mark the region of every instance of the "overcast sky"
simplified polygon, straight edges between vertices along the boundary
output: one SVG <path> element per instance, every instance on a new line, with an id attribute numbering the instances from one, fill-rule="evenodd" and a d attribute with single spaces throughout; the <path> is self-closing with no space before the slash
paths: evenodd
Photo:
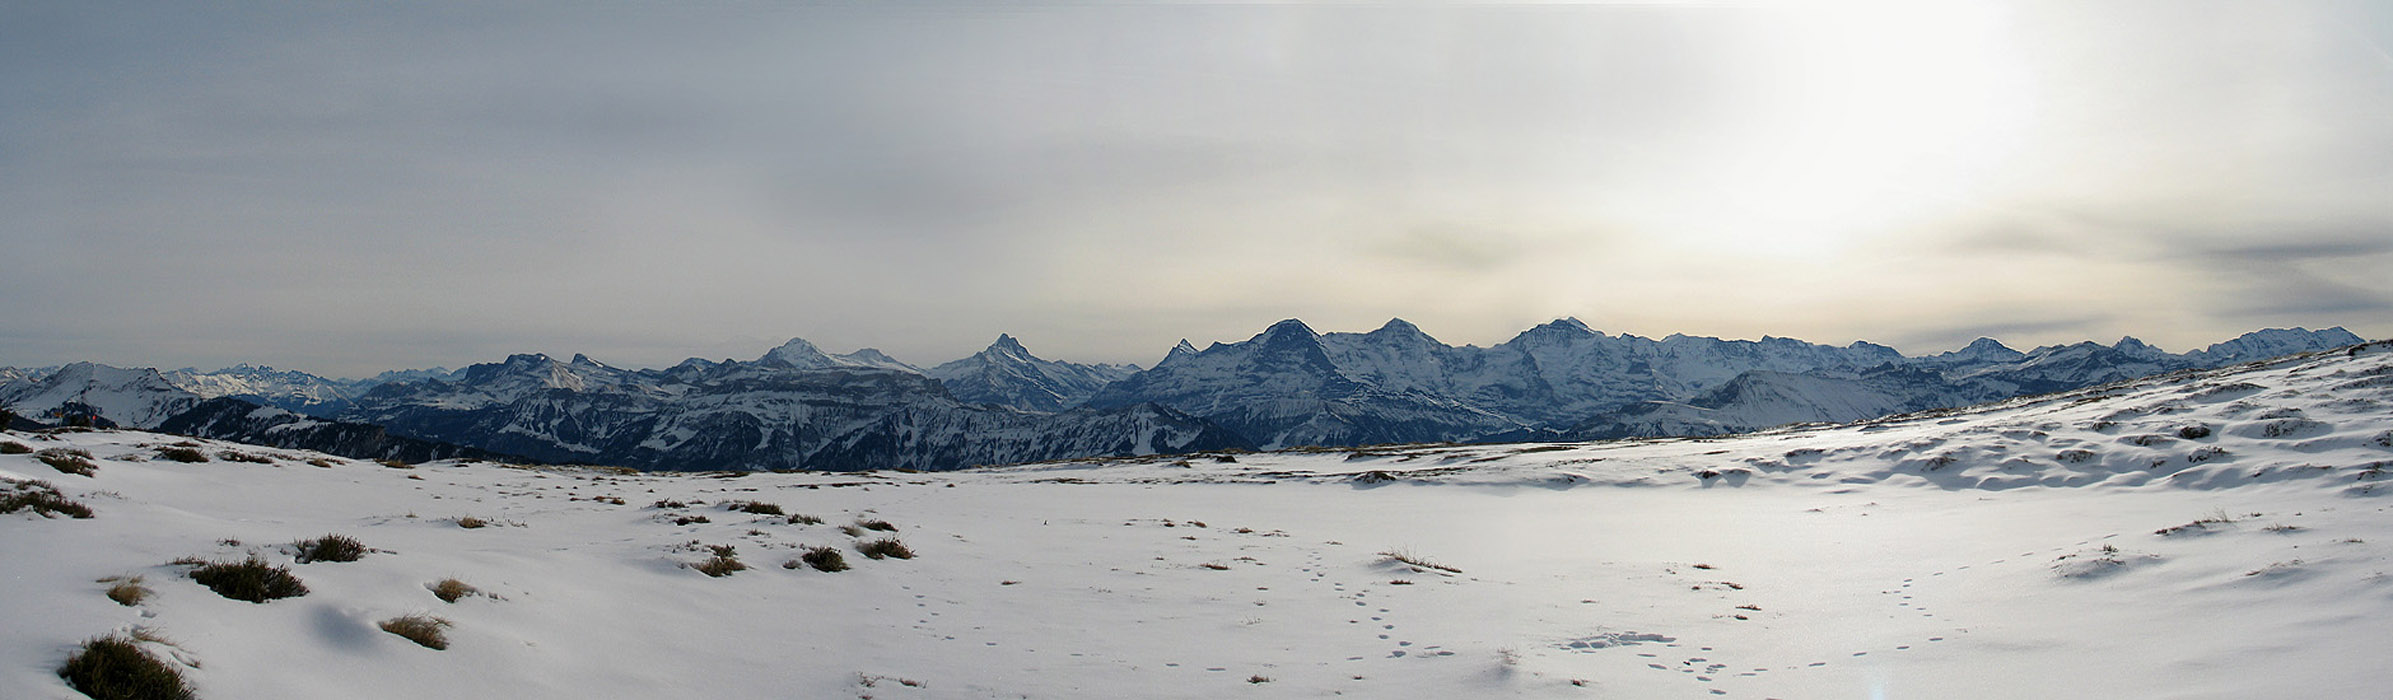
<path id="1" fill-rule="evenodd" d="M 795 335 L 839 353 L 870 345 L 923 366 L 968 355 L 1006 331 L 1046 358 L 1151 364 L 1178 340 L 1242 340 L 1282 317 L 1357 332 L 1403 316 L 1448 343 L 1491 345 L 1539 322 L 1572 315 L 1605 332 L 1878 341 L 1918 355 L 1991 334 L 2017 347 L 2133 335 L 2178 352 L 2264 326 L 2343 326 L 2372 339 L 2393 333 L 2393 5 L 2384 2 L 1666 3 L 1378 8 L 1313 6 L 672 3 L 174 3 L 10 2 L 0 13 L 0 365 L 39 366 L 86 359 L 133 366 L 213 368 L 247 360 L 343 377 L 537 352 L 653 367 L 691 356 L 752 358 Z"/>

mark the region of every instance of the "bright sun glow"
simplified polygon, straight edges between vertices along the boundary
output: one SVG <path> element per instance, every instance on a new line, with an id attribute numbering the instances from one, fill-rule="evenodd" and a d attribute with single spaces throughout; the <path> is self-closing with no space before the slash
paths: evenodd
<path id="1" fill-rule="evenodd" d="M 1663 223 L 1701 247 L 1768 255 L 1828 255 L 1853 242 L 1910 221 L 1969 207 L 1992 171 L 2022 139 L 2032 117 L 2031 91 L 2024 63 L 2005 30 L 2000 8 L 1969 4 L 1868 2 L 1805 6 L 1785 12 L 1771 39 L 1767 81 L 1718 152 L 1702 159 L 1691 201 L 1679 202 Z"/>

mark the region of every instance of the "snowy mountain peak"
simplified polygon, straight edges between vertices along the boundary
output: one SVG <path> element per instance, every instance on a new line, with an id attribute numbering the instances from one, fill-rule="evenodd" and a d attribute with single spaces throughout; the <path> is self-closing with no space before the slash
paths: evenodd
<path id="1" fill-rule="evenodd" d="M 2112 349 L 2134 356 L 2144 356 L 2165 355 L 2166 353 L 2132 336 L 2124 336 L 2112 345 Z"/>
<path id="2" fill-rule="evenodd" d="M 830 356 L 840 365 L 902 371 L 912 373 L 922 373 L 921 369 L 898 360 L 875 348 L 862 348 L 855 352 L 843 355 Z"/>
<path id="3" fill-rule="evenodd" d="M 1290 318 L 1275 323 L 1260 334 L 1255 336 L 1254 340 L 1263 341 L 1267 344 L 1298 338 L 1313 339 L 1318 337 L 1317 333 L 1301 320 Z"/>
<path id="4" fill-rule="evenodd" d="M 1418 345 L 1442 345 L 1439 341 L 1424 332 L 1415 325 L 1400 319 L 1393 319 L 1378 329 L 1361 336 L 1372 342 L 1382 344 Z"/>
<path id="5" fill-rule="evenodd" d="M 987 350 L 1002 352 L 1008 354 L 1028 355 L 1027 351 L 1015 337 L 1005 333 L 1001 333 L 996 340 L 989 346 Z"/>
<path id="6" fill-rule="evenodd" d="M 794 338 L 761 356 L 755 363 L 762 365 L 788 368 L 809 369 L 827 367 L 837 363 L 811 343 L 801 338 Z"/>
<path id="7" fill-rule="evenodd" d="M 2250 332 L 2194 353 L 2218 363 L 2228 363 L 2261 359 L 2290 353 L 2360 344 L 2363 340 L 2342 327 L 2338 326 L 2315 331 L 2299 327 L 2287 329 L 2273 328 Z"/>
<path id="8" fill-rule="evenodd" d="M 1976 363 L 2009 362 L 2024 358 L 2025 354 L 1989 337 L 1980 337 L 1961 349 L 1931 356 L 1925 359 L 1938 362 L 1957 363 Z"/>
<path id="9" fill-rule="evenodd" d="M 581 353 L 576 353 L 567 364 L 576 366 L 600 368 L 605 368 L 607 366 L 592 359 Z"/>

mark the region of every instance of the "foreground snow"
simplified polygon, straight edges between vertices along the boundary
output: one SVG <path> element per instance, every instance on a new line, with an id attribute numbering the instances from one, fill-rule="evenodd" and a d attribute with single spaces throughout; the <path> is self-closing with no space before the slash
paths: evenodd
<path id="1" fill-rule="evenodd" d="M 159 457 L 180 438 L 136 432 L 9 434 L 2 441 L 91 452 L 95 476 L 63 475 L 29 455 L 0 456 L 0 480 L 44 479 L 97 512 L 91 520 L 0 515 L 0 698 L 78 697 L 53 672 L 81 639 L 145 626 L 206 698 L 625 697 L 1641 697 L 2352 697 L 2379 693 L 2376 659 L 2393 603 L 2393 522 L 2376 482 L 2393 454 L 2393 353 L 2377 346 L 1943 414 L 1736 438 L 1556 446 L 1417 447 L 1064 463 L 965 473 L 658 475 L 445 462 L 407 468 L 199 440 L 211 462 L 186 464 Z M 226 600 L 185 578 L 176 558 L 292 560 L 288 542 L 338 532 L 379 550 L 356 562 L 291 565 L 312 592 L 262 604 Z M 866 560 L 837 528 L 861 517 L 890 521 L 917 559 Z M 378 620 L 425 612 L 454 622 L 447 651 L 432 651 L 376 629 Z M 807 545 L 839 546 L 855 569 L 836 573 L 781 567 Z M 715 579 L 688 567 L 711 555 L 705 545 L 731 545 L 751 569 Z M 100 578 L 139 575 L 155 594 L 135 607 L 112 603 Z M 754 500 L 825 519 L 819 526 L 726 509 Z M 444 604 L 426 586 L 452 576 L 486 593 Z M 1391 550 L 1459 572 L 1395 563 Z M 225 461 L 225 451 L 268 458 L 271 463 Z"/>

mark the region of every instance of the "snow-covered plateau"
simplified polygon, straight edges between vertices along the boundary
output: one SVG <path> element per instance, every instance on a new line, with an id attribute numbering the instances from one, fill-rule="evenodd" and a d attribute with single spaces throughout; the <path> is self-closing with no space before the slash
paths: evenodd
<path id="1" fill-rule="evenodd" d="M 1181 698 L 1350 696 L 1380 698 L 2209 698 L 2378 697 L 2387 624 L 2393 621 L 2393 343 L 2380 342 L 1974 406 L 1735 436 L 1525 445 L 1423 445 L 1103 458 L 943 473 L 653 473 L 456 460 L 381 463 L 137 431 L 61 430 L 0 435 L 0 495 L 44 491 L 89 508 L 90 518 L 20 509 L 0 517 L 0 698 L 79 698 L 57 671 L 86 639 L 118 634 L 180 671 L 200 698 Z M 256 603 L 228 599 L 190 578 L 202 564 L 255 558 L 298 577 L 307 593 Z M 411 614 L 445 621 L 446 649 L 430 649 L 377 626 Z M 333 534 L 369 548 L 359 560 L 303 562 L 295 542 Z M 900 539 L 913 558 L 867 558 L 868 543 Z M 817 571 L 825 552 L 838 552 L 850 569 Z"/>

